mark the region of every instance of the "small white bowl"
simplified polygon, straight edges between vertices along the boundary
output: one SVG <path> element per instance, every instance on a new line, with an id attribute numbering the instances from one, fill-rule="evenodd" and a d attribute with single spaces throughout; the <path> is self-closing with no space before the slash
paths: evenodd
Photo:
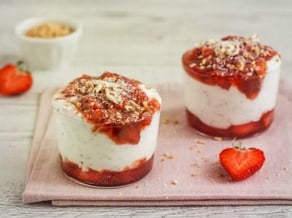
<path id="1" fill-rule="evenodd" d="M 16 26 L 15 30 L 15 34 L 18 39 L 19 43 L 20 51 L 23 59 L 28 66 L 32 70 L 43 70 L 58 69 L 63 67 L 69 64 L 72 58 L 77 46 L 78 42 L 81 37 L 82 31 L 81 25 L 71 20 L 60 18 L 31 18 L 20 23 Z M 25 33 L 31 28 L 36 26 L 48 22 L 55 22 L 67 25 L 73 28 L 75 30 L 68 35 L 54 38 L 37 38 L 26 36 Z"/>

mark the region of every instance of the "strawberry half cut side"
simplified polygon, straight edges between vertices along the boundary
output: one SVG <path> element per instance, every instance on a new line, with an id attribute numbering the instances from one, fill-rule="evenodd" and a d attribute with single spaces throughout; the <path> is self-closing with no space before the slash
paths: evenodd
<path id="1" fill-rule="evenodd" d="M 0 94 L 8 96 L 11 95 L 16 95 L 21 94 L 29 90 L 31 87 L 33 83 L 33 79 L 31 74 L 25 70 L 19 65 L 9 64 L 6 65 L 0 69 Z"/>
<path id="2" fill-rule="evenodd" d="M 265 156 L 263 151 L 257 148 L 244 148 L 240 146 L 236 146 L 236 147 L 227 148 L 222 151 L 219 155 L 219 159 L 221 164 L 227 172 L 231 177 L 232 179 L 237 181 L 245 179 L 249 177 L 261 169 L 265 161 Z"/>

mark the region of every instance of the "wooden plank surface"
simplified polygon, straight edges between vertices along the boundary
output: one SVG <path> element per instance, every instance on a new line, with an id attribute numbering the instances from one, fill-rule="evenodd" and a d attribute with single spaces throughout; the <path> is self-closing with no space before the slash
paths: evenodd
<path id="1" fill-rule="evenodd" d="M 25 0 L 0 0 L 0 65 L 18 59 L 19 53 L 13 33 L 15 25 L 24 19 L 31 17 L 44 16 L 69 17 L 79 21 L 83 26 L 84 32 L 78 51 L 72 63 L 67 69 L 45 72 L 33 72 L 35 82 L 31 91 L 25 95 L 11 98 L 0 97 L 0 217 L 173 217 L 292 217 L 292 206 L 245 206 L 195 207 L 118 207 L 114 208 L 104 207 L 93 207 L 85 208 L 75 207 L 57 208 L 45 203 L 33 205 L 22 205 L 21 195 L 24 188 L 24 181 L 27 157 L 34 129 L 39 93 L 46 88 L 63 84 L 82 73 L 100 73 L 106 70 L 116 71 L 151 84 L 166 82 L 172 83 L 181 81 L 182 69 L 180 59 L 183 52 L 192 47 L 195 43 L 206 39 L 215 38 L 230 34 L 238 34 L 247 35 L 258 34 L 262 41 L 273 46 L 281 53 L 283 62 L 282 73 L 282 79 L 290 80 L 292 68 L 292 1 L 286 0 L 251 0 L 243 1 L 221 0 L 146 0 L 139 1 L 131 0 L 87 0 L 83 1 L 75 0 L 49 0 L 45 1 Z"/>

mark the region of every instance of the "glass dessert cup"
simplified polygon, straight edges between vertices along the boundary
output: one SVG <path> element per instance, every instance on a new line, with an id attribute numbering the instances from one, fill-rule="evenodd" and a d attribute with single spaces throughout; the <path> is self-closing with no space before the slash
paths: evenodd
<path id="1" fill-rule="evenodd" d="M 78 183 L 98 187 L 114 187 L 128 185 L 141 179 L 147 175 L 152 169 L 157 140 L 160 114 L 160 98 L 157 92 L 152 88 L 146 91 L 148 99 L 155 102 L 154 110 L 150 113 L 144 114 L 142 118 L 134 122 L 111 124 L 96 125 L 90 121 L 78 110 L 76 110 L 75 105 L 68 101 L 60 90 L 55 96 L 53 102 L 57 139 L 61 162 L 61 167 L 66 176 Z M 144 88 L 143 84 L 138 85 Z"/>
<path id="2" fill-rule="evenodd" d="M 196 62 L 194 65 L 197 49 L 188 51 L 183 54 L 182 61 L 185 72 L 184 88 L 184 92 L 186 112 L 186 117 L 190 126 L 200 133 L 212 137 L 220 137 L 226 139 L 241 138 L 250 136 L 264 131 L 269 128 L 273 121 L 279 82 L 280 68 L 280 57 L 276 52 L 271 54 L 265 61 L 261 56 L 261 66 L 255 66 L 261 72 L 252 74 L 247 76 L 244 68 L 236 74 L 234 71 L 230 74 L 216 69 L 217 65 L 212 65 L 209 69 L 203 68 L 206 66 Z M 229 60 L 239 59 L 244 60 L 240 52 L 226 58 L 226 54 L 221 58 L 225 64 Z M 204 63 L 212 60 L 212 55 L 216 56 L 215 52 L 212 53 L 212 46 L 207 46 L 210 53 L 207 60 L 199 59 Z M 220 65 L 220 69 L 229 70 L 228 68 L 224 68 Z M 215 73 L 210 71 L 216 71 Z"/>

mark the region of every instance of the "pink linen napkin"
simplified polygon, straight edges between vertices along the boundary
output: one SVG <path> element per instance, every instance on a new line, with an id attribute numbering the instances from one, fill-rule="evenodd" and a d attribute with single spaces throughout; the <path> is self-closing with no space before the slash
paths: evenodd
<path id="1" fill-rule="evenodd" d="M 178 84 L 168 84 L 156 86 L 162 97 L 163 102 L 157 152 L 155 156 L 154 168 L 146 177 L 139 181 L 127 186 L 116 188 L 94 188 L 82 186 L 71 181 L 64 176 L 59 166 L 59 160 L 54 131 L 54 125 L 52 117 L 51 101 L 53 90 L 46 90 L 41 96 L 36 128 L 29 158 L 26 184 L 23 196 L 24 203 L 29 203 L 49 201 L 54 205 L 63 206 L 76 205 L 89 206 L 93 205 L 100 206 L 139 206 L 196 205 L 250 205 L 273 204 L 292 204 L 292 136 L 291 132 L 292 126 L 292 88 L 282 83 L 278 99 L 274 123 L 266 132 L 240 141 L 248 147 L 255 146 L 264 150 L 266 157 L 266 161 L 262 169 L 253 176 L 243 181 L 237 182 L 232 181 L 221 167 L 217 156 L 223 148 L 231 146 L 232 141 L 221 141 L 203 137 L 197 134 L 193 129 L 189 128 L 186 122 L 182 94 L 182 86 Z"/>

